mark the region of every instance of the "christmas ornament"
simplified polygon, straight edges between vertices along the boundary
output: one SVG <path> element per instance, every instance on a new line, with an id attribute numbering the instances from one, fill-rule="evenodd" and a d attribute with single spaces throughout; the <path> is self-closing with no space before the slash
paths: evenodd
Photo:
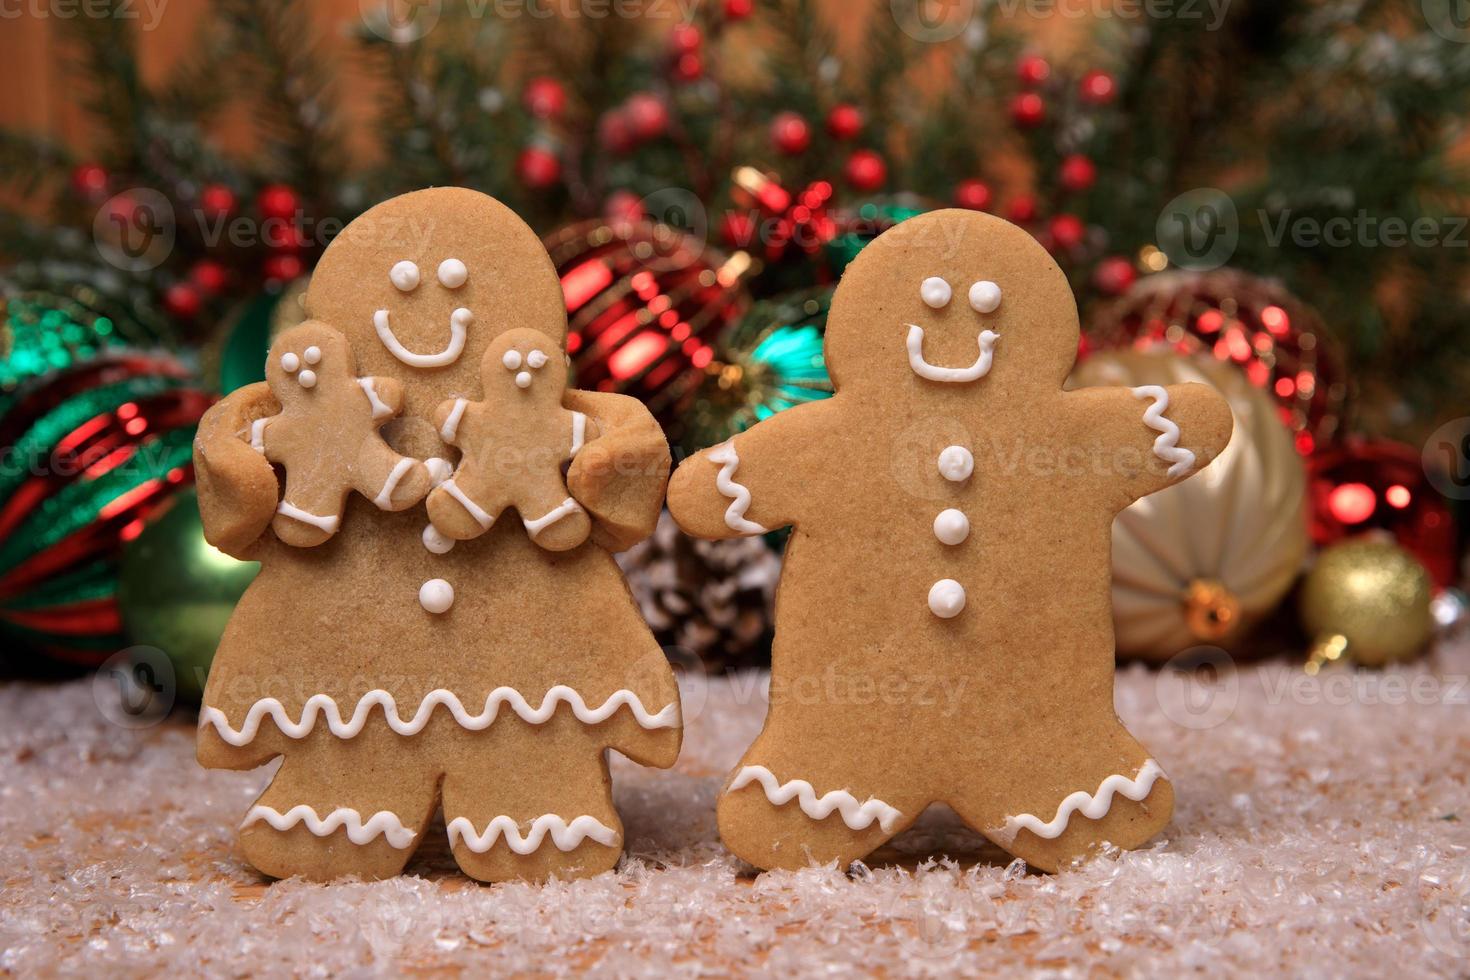
<path id="1" fill-rule="evenodd" d="M 1116 94 L 1116 82 L 1112 75 L 1102 70 L 1092 70 L 1085 73 L 1079 81 L 1079 95 L 1084 102 L 1094 105 L 1104 105 L 1110 103 Z"/>
<path id="2" fill-rule="evenodd" d="M 620 109 L 613 109 L 603 115 L 598 124 L 598 140 L 600 145 L 609 152 L 616 155 L 625 155 L 633 149 L 636 143 L 626 112 Z"/>
<path id="3" fill-rule="evenodd" d="M 617 557 L 644 617 L 662 645 L 696 655 L 710 673 L 769 663 L 775 590 L 781 567 L 780 558 L 759 538 L 741 538 L 715 542 L 692 539 L 682 533 L 665 510 L 653 535 Z"/>
<path id="4" fill-rule="evenodd" d="M 652 93 L 640 92 L 629 97 L 623 109 L 632 135 L 635 140 L 644 142 L 661 138 L 667 131 L 670 120 L 669 108 L 663 100 Z"/>
<path id="5" fill-rule="evenodd" d="M 670 34 L 670 47 L 673 52 L 680 54 L 698 51 L 703 43 L 702 33 L 698 27 L 688 23 L 680 23 L 675 25 Z"/>
<path id="6" fill-rule="evenodd" d="M 257 195 L 256 207 L 262 217 L 284 223 L 293 223 L 296 216 L 301 209 L 300 197 L 294 189 L 284 184 L 272 184 L 262 188 Z"/>
<path id="7" fill-rule="evenodd" d="M 287 253 L 268 256 L 262 264 L 262 274 L 268 285 L 277 285 L 292 281 L 304 274 L 305 270 L 305 264 L 299 256 Z"/>
<path id="8" fill-rule="evenodd" d="M 697 52 L 690 52 L 678 56 L 674 63 L 672 74 L 675 81 L 682 83 L 687 83 L 695 81 L 702 77 L 704 72 L 704 65 L 702 57 Z"/>
<path id="9" fill-rule="evenodd" d="M 992 193 L 990 187 L 982 181 L 974 179 L 963 180 L 956 185 L 953 196 L 955 206 L 968 209 L 983 211 L 988 209 L 992 199 Z"/>
<path id="10" fill-rule="evenodd" d="M 1080 193 L 1090 188 L 1096 180 L 1096 167 L 1092 160 L 1082 154 L 1072 154 L 1062 160 L 1058 172 L 1059 182 L 1064 190 L 1074 193 Z"/>
<path id="11" fill-rule="evenodd" d="M 1150 347 L 1162 342 L 1184 353 L 1206 350 L 1217 359 L 1239 364 L 1253 384 L 1268 391 L 1275 399 L 1284 420 L 1296 435 L 1298 451 L 1305 456 L 1330 442 L 1336 434 L 1347 389 L 1335 345 L 1316 312 L 1275 283 L 1230 268 L 1204 272 L 1164 272 L 1142 278 L 1121 297 L 1098 308 L 1089 319 L 1087 335 L 1098 348 Z"/>
<path id="12" fill-rule="evenodd" d="M 754 246 L 758 237 L 767 261 L 775 261 L 788 254 L 813 255 L 837 235 L 837 225 L 827 210 L 834 191 L 827 181 L 815 181 L 796 194 L 787 191 L 775 178 L 752 167 L 739 167 L 732 174 L 732 194 L 738 202 L 756 209 L 757 214 L 747 214 L 748 222 L 725 222 L 721 232 L 742 243 L 741 248 Z"/>
<path id="13" fill-rule="evenodd" d="M 523 95 L 524 103 L 528 112 L 540 119 L 551 120 L 560 118 L 566 109 L 567 95 L 565 87 L 555 79 L 543 76 L 530 79 L 527 83 Z"/>
<path id="14" fill-rule="evenodd" d="M 1011 200 L 1006 207 L 1005 218 L 1013 223 L 1025 225 L 1034 222 L 1038 216 L 1038 211 L 1036 199 L 1029 195 L 1021 195 Z"/>
<path id="15" fill-rule="evenodd" d="M 782 112 L 775 117 L 771 124 L 770 135 L 773 146 L 782 154 L 793 156 L 804 153 L 810 144 L 810 127 L 804 118 L 793 112 Z"/>
<path id="16" fill-rule="evenodd" d="M 870 199 L 862 202 L 850 211 L 840 215 L 837 222 L 840 232 L 827 245 L 825 251 L 832 275 L 839 275 L 865 246 L 884 231 L 907 219 L 934 209 L 935 204 L 911 194 L 899 194 Z"/>
<path id="17" fill-rule="evenodd" d="M 1165 385 L 1194 381 L 1212 385 L 1230 401 L 1236 427 L 1229 445 L 1205 470 L 1190 480 L 1137 501 L 1117 516 L 1112 529 L 1113 606 L 1118 653 L 1160 661 L 1200 644 L 1239 650 L 1250 626 L 1271 612 L 1294 582 L 1308 552 L 1304 464 L 1294 450 L 1291 434 L 1280 422 L 1271 399 L 1231 365 L 1202 355 L 1184 356 L 1162 348 L 1150 351 L 1104 351 L 1086 358 L 1073 373 L 1071 385 Z"/>
<path id="18" fill-rule="evenodd" d="M 232 189 L 222 184 L 207 184 L 200 190 L 199 205 L 206 218 L 215 222 L 227 218 L 234 213 L 237 206 L 237 197 Z"/>
<path id="19" fill-rule="evenodd" d="M 827 118 L 827 129 L 830 135 L 839 140 L 844 141 L 856 138 L 861 132 L 864 122 L 864 116 L 860 109 L 850 104 L 840 104 L 832 109 Z"/>
<path id="20" fill-rule="evenodd" d="M 210 399 L 191 385 L 189 371 L 172 356 L 80 340 L 87 330 L 100 331 L 100 317 L 85 325 L 61 308 L 39 308 L 27 298 L 13 295 L 6 300 L 6 321 L 22 346 L 8 348 L 5 361 L 6 392 L 0 418 L 0 443 L 8 447 L 10 464 L 0 474 L 0 633 L 6 653 L 29 667 L 39 662 L 95 667 L 123 645 L 115 600 L 116 562 L 122 543 L 140 534 L 147 516 L 191 478 L 190 455 L 194 427 Z M 49 370 L 37 374 L 29 364 L 35 330 L 12 328 L 30 321 L 47 324 L 47 336 L 64 338 L 49 348 Z M 133 326 L 117 332 L 136 333 L 143 329 Z"/>
<path id="21" fill-rule="evenodd" d="M 116 598 L 130 643 L 161 649 L 173 665 L 178 696 L 197 703 L 217 644 L 234 606 L 259 569 L 259 563 L 238 561 L 213 548 L 204 538 L 195 490 L 191 487 L 178 493 L 165 511 L 123 549 Z"/>
<path id="22" fill-rule="evenodd" d="M 1106 295 L 1115 296 L 1125 293 L 1137 281 L 1137 271 L 1129 260 L 1120 256 L 1109 256 L 1101 260 L 1094 270 L 1092 281 L 1095 288 Z"/>
<path id="23" fill-rule="evenodd" d="M 189 272 L 189 279 L 204 295 L 213 296 L 219 294 L 228 283 L 228 272 L 222 264 L 210 259 L 201 259 L 192 265 Z"/>
<path id="24" fill-rule="evenodd" d="M 646 222 L 609 224 L 595 220 L 561 229 L 544 240 L 561 277 L 569 318 L 568 350 L 578 388 L 634 394 L 665 422 L 677 415 L 677 408 L 697 385 L 713 356 L 713 339 L 742 313 L 748 304 L 744 283 L 754 264 L 745 251 L 726 256 L 682 231 Z"/>
<path id="25" fill-rule="evenodd" d="M 104 167 L 95 163 L 84 163 L 77 166 L 72 172 L 70 179 L 71 187 L 77 195 L 85 200 L 92 201 L 100 200 L 105 194 L 110 181 L 110 175 Z"/>
<path id="26" fill-rule="evenodd" d="M 703 382 L 671 435 L 689 454 L 719 443 L 763 419 L 791 407 L 831 396 L 833 388 L 825 367 L 822 346 L 832 286 L 798 292 L 759 302 L 719 340 L 713 360 L 706 367 Z"/>
<path id="27" fill-rule="evenodd" d="M 1420 561 L 1440 588 L 1455 584 L 1458 578 L 1455 522 L 1445 500 L 1426 477 L 1419 449 L 1389 440 L 1354 438 L 1314 455 L 1309 462 L 1312 533 L 1319 547 L 1371 530 L 1385 532 Z"/>
<path id="28" fill-rule="evenodd" d="M 1040 85 L 1049 78 L 1051 71 L 1049 63 L 1039 55 L 1029 54 L 1021 57 L 1017 63 L 1017 74 L 1020 84 L 1030 89 Z"/>
<path id="29" fill-rule="evenodd" d="M 1303 584 L 1300 599 L 1302 625 L 1315 640 L 1305 669 L 1314 674 L 1327 663 L 1345 659 L 1370 667 L 1411 658 L 1429 639 L 1435 626 L 1431 612 L 1432 583 L 1428 573 L 1415 557 L 1389 540 L 1363 538 L 1341 542 L 1323 550 Z"/>
<path id="30" fill-rule="evenodd" d="M 1052 241 L 1057 249 L 1067 251 L 1075 248 L 1082 243 L 1085 236 L 1086 230 L 1084 223 L 1077 216 L 1070 214 L 1060 214 L 1053 217 L 1049 223 L 1048 230 Z"/>
<path id="31" fill-rule="evenodd" d="M 853 153 L 846 162 L 844 173 L 847 182 L 855 189 L 861 192 L 870 193 L 879 190 L 887 181 L 887 165 L 879 154 L 870 150 L 858 150 Z"/>
<path id="32" fill-rule="evenodd" d="M 754 0 L 724 0 L 724 16 L 731 21 L 737 21 L 749 18 L 754 10 Z"/>
<path id="33" fill-rule="evenodd" d="M 516 160 L 516 174 L 521 183 L 530 189 L 539 190 L 548 188 L 556 184 L 561 176 L 561 164 L 556 155 L 541 147 L 532 146 L 522 151 Z"/>
<path id="34" fill-rule="evenodd" d="M 1017 127 L 1025 129 L 1033 128 L 1040 125 L 1044 120 L 1046 115 L 1045 104 L 1041 96 L 1033 92 L 1027 92 L 1016 95 L 1011 104 L 1011 118 Z"/>
<path id="35" fill-rule="evenodd" d="M 182 320 L 188 320 L 197 317 L 202 307 L 202 298 L 198 288 L 191 283 L 179 282 L 170 285 L 165 291 L 163 297 L 163 306 L 170 315 Z"/>

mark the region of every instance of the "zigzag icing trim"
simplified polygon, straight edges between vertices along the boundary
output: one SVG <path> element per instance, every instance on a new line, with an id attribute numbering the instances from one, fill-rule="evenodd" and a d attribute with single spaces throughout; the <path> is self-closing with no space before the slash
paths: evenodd
<path id="1" fill-rule="evenodd" d="M 766 533 L 768 529 L 744 517 L 751 503 L 752 495 L 748 488 L 732 479 L 740 461 L 732 440 L 728 440 L 708 452 L 709 461 L 722 465 L 715 480 L 719 494 L 733 500 L 724 514 L 725 523 L 733 530 L 750 535 Z"/>
<path id="2" fill-rule="evenodd" d="M 803 812 L 813 819 L 824 819 L 837 810 L 849 829 L 859 830 L 867 828 L 876 820 L 884 831 L 891 833 L 902 815 L 899 810 L 877 798 L 871 798 L 861 803 L 847 790 L 832 790 L 819 798 L 811 783 L 798 778 L 781 784 L 773 773 L 764 766 L 748 765 L 742 767 L 731 782 L 728 791 L 733 792 L 752 783 L 759 783 L 770 803 L 781 806 L 796 798 Z"/>
<path id="3" fill-rule="evenodd" d="M 1164 411 L 1168 408 L 1169 400 L 1166 388 L 1156 385 L 1146 385 L 1129 389 L 1136 397 L 1152 399 L 1152 403 L 1144 412 L 1143 421 L 1149 427 L 1161 433 L 1153 442 L 1153 453 L 1161 459 L 1172 464 L 1166 474 L 1172 478 L 1188 472 L 1194 466 L 1195 455 L 1192 451 L 1178 447 L 1180 431 L 1176 423 L 1164 417 Z"/>
<path id="4" fill-rule="evenodd" d="M 284 814 L 269 806 L 257 805 L 250 810 L 240 826 L 242 830 L 257 822 L 264 821 L 278 831 L 285 831 L 303 822 L 309 832 L 318 837 L 325 837 L 340 829 L 346 828 L 348 838 L 353 844 L 364 845 L 382 835 L 395 850 L 408 847 L 416 836 L 415 832 L 404 825 L 398 816 L 388 811 L 377 811 L 365 823 L 357 810 L 346 807 L 334 809 L 324 818 L 319 817 L 313 807 L 304 804 L 293 807 Z"/>
<path id="5" fill-rule="evenodd" d="M 1008 844 L 1024 828 L 1042 838 L 1055 839 L 1065 830 L 1074 811 L 1091 820 L 1101 819 L 1109 812 L 1115 794 L 1137 802 L 1148 796 L 1157 780 L 1165 774 L 1154 760 L 1148 758 L 1133 779 L 1117 774 L 1110 775 L 1103 780 L 1095 794 L 1079 791 L 1071 794 L 1063 800 L 1052 819 L 1044 823 L 1036 816 L 1028 813 L 1007 817 L 1004 826 L 994 831 L 995 836 Z"/>
<path id="6" fill-rule="evenodd" d="M 534 709 L 518 691 L 509 687 L 498 687 L 487 696 L 482 713 L 470 714 L 453 692 L 439 688 L 426 695 L 411 718 L 406 721 L 398 714 L 395 698 L 385 690 L 371 690 L 358 701 L 349 720 L 344 721 L 335 700 L 329 694 L 315 694 L 305 702 L 299 721 L 292 721 L 279 699 L 265 698 L 251 705 L 241 729 L 232 728 L 222 710 L 211 706 L 201 710 L 200 729 L 213 725 L 222 740 L 236 747 L 247 745 L 257 736 L 263 718 L 270 717 L 281 732 L 294 740 L 304 738 L 314 730 L 319 716 L 325 716 L 329 731 L 338 738 L 353 738 L 362 732 L 374 707 L 381 706 L 387 724 L 397 735 L 416 735 L 426 727 L 436 707 L 447 707 L 458 724 L 468 731 L 480 731 L 491 725 L 505 703 L 524 721 L 540 725 L 551 719 L 559 704 L 568 703 L 577 719 L 585 724 L 601 724 L 626 704 L 640 726 L 646 729 L 673 728 L 679 724 L 678 702 L 670 703 L 655 715 L 648 712 L 636 694 L 624 689 L 614 693 L 596 709 L 590 708 L 574 688 L 559 684 L 549 689 L 540 706 Z"/>
<path id="7" fill-rule="evenodd" d="M 523 837 L 520 832 L 518 823 L 511 817 L 503 815 L 493 818 L 483 834 L 476 831 L 472 822 L 466 817 L 456 817 L 448 823 L 447 830 L 451 847 L 461 843 L 473 852 L 482 854 L 489 850 L 502 835 L 507 846 L 518 855 L 526 855 L 538 850 L 548 833 L 557 848 L 563 852 L 573 850 L 588 838 L 606 846 L 614 846 L 618 841 L 618 832 L 589 815 L 578 816 L 569 824 L 558 814 L 544 814 L 532 820 L 529 832 Z"/>

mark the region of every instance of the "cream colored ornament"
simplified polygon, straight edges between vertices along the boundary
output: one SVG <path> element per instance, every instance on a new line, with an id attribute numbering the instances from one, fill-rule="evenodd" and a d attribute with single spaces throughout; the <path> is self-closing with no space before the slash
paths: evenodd
<path id="1" fill-rule="evenodd" d="M 1134 502 L 1116 518 L 1112 530 L 1112 598 L 1118 654 L 1162 661 L 1195 646 L 1236 647 L 1251 625 L 1274 609 L 1300 573 L 1310 545 L 1306 521 L 1305 467 L 1268 394 L 1250 383 L 1233 365 L 1202 356 L 1191 357 L 1160 349 L 1097 352 L 1076 368 L 1069 386 L 1172 384 L 1192 381 L 1210 384 L 1227 397 L 1235 416 L 1235 435 L 1220 457 L 1192 479 Z"/>

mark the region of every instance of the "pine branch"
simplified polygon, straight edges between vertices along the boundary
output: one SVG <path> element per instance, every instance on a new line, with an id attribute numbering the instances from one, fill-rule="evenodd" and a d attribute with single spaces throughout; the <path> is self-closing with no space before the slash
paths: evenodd
<path id="1" fill-rule="evenodd" d="M 83 79 L 83 106 L 100 129 L 101 136 L 95 149 L 99 157 L 114 170 L 132 173 L 138 169 L 143 157 L 149 100 L 139 75 L 133 19 L 125 16 L 128 0 L 99 0 L 103 8 L 88 11 L 88 15 L 64 19 L 76 49 L 71 59 L 76 69 L 74 76 Z"/>
<path id="2" fill-rule="evenodd" d="M 62 144 L 42 135 L 0 129 L 0 175 L 24 196 L 32 196 L 51 180 L 70 171 L 75 165 L 75 160 L 70 150 Z"/>

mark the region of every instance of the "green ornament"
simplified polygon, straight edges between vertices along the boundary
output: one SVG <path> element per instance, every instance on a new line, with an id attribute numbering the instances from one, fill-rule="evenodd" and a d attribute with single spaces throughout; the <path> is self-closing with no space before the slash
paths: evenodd
<path id="1" fill-rule="evenodd" d="M 825 252 L 832 274 L 839 277 L 850 262 L 878 235 L 901 222 L 934 209 L 933 205 L 912 194 L 901 194 L 863 202 L 844 216 L 841 222 L 842 232 L 825 245 Z"/>
<path id="2" fill-rule="evenodd" d="M 197 701 L 201 698 L 207 673 L 219 641 L 233 609 L 259 569 L 259 563 L 238 561 L 213 548 L 204 538 L 196 492 L 192 489 L 180 493 L 167 513 L 147 527 L 123 552 L 118 595 L 124 626 L 134 644 L 162 649 L 172 663 L 179 698 Z"/>

